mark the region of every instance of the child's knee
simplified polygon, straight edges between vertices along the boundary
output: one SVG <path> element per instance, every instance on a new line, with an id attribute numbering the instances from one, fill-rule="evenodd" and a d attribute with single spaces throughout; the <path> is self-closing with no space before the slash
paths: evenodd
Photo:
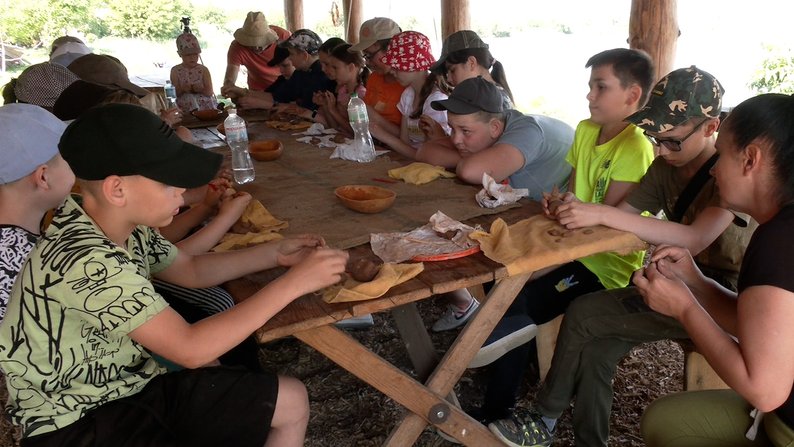
<path id="1" fill-rule="evenodd" d="M 279 388 L 277 404 L 277 411 L 280 407 L 287 413 L 297 419 L 308 417 L 309 407 L 308 393 L 306 388 L 302 382 L 295 378 L 287 376 L 279 376 Z"/>

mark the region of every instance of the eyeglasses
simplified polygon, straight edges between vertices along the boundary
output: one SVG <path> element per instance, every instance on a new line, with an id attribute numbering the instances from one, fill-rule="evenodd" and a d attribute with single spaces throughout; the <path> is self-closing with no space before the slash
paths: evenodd
<path id="1" fill-rule="evenodd" d="M 383 49 L 379 49 L 373 53 L 368 52 L 363 50 L 362 54 L 365 60 L 369 61 L 376 57 L 377 55 L 383 51 Z"/>
<path id="2" fill-rule="evenodd" d="M 663 147 L 672 152 L 678 152 L 682 150 L 681 144 L 696 132 L 708 119 L 704 119 L 693 128 L 687 135 L 680 139 L 666 138 L 658 138 L 648 134 L 646 130 L 643 132 L 645 136 L 654 146 Z"/>

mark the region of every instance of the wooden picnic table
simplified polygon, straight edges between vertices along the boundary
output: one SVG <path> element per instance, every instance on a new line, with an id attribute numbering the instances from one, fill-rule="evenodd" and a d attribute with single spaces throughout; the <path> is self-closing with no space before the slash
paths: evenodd
<path id="1" fill-rule="evenodd" d="M 381 298 L 356 302 L 327 304 L 317 292 L 297 299 L 276 315 L 255 334 L 262 343 L 292 335 L 320 352 L 343 368 L 402 405 L 408 410 L 385 442 L 385 446 L 408 446 L 414 444 L 427 424 L 432 424 L 464 444 L 474 446 L 493 446 L 502 445 L 489 430 L 458 407 L 452 390 L 466 368 L 531 274 L 508 276 L 506 268 L 479 253 L 458 259 L 425 263 L 425 270 L 416 277 L 393 288 Z M 473 200 L 478 187 L 447 179 L 419 186 L 402 183 L 378 184 L 398 191 L 395 205 L 380 214 L 363 215 L 344 208 L 332 194 L 339 182 L 372 184 L 388 177 L 386 170 L 409 162 L 397 155 L 381 156 L 374 162 L 363 164 L 328 158 L 331 151 L 295 141 L 296 136 L 267 128 L 261 123 L 254 123 L 248 127 L 253 138 L 279 138 L 285 145 L 284 156 L 273 162 L 255 162 L 256 181 L 240 187 L 262 202 L 275 217 L 290 222 L 284 233 L 316 232 L 323 235 L 332 246 L 350 249 L 353 254 L 373 256 L 368 243 L 369 234 L 374 232 L 407 231 L 425 224 L 435 210 L 440 209 L 455 219 L 488 227 L 497 216 L 510 224 L 540 213 L 540 204 L 523 200 L 521 206 L 488 210 L 479 207 Z M 443 358 L 439 360 L 415 303 L 439 294 L 495 281 L 479 310 L 459 334 Z M 415 378 L 368 349 L 333 323 L 349 318 L 388 310 L 394 318 L 416 372 Z M 249 280 L 264 284 L 280 272 L 276 270 L 248 276 Z"/>

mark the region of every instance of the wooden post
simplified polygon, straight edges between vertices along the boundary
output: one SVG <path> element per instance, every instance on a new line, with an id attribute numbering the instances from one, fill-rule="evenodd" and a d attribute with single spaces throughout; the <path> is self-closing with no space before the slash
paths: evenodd
<path id="1" fill-rule="evenodd" d="M 470 23 L 469 0 L 441 0 L 441 17 L 442 39 L 457 31 L 470 29 Z"/>
<path id="2" fill-rule="evenodd" d="M 346 41 L 352 44 L 358 43 L 359 39 L 359 32 L 362 21 L 362 7 L 361 0 L 342 0 L 343 6 L 345 33 Z"/>
<path id="3" fill-rule="evenodd" d="M 284 6 L 286 27 L 290 32 L 294 32 L 295 30 L 304 28 L 303 4 L 303 0 L 284 0 Z"/>
<path id="4" fill-rule="evenodd" d="M 650 55 L 654 62 L 656 69 L 656 81 L 674 69 L 673 64 L 676 52 L 677 39 L 680 33 L 677 21 L 677 0 L 632 0 L 631 12 L 629 26 L 629 42 L 630 48 L 644 50 Z"/>

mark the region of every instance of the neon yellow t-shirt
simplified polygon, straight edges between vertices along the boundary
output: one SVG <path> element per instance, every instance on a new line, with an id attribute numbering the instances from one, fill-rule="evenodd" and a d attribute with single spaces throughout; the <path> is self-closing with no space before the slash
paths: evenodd
<path id="1" fill-rule="evenodd" d="M 626 182 L 639 182 L 652 162 L 654 157 L 652 146 L 639 128 L 630 123 L 621 133 L 602 145 L 596 145 L 600 130 L 600 126 L 589 120 L 582 120 L 577 127 L 572 147 L 565 160 L 575 168 L 575 189 L 574 193 L 580 201 L 594 203 L 603 203 L 606 192 L 612 180 Z M 610 252 L 593 255 L 578 260 L 597 276 L 603 285 L 608 289 L 626 286 L 633 271 L 639 268 L 642 262 L 643 252 L 639 251 L 622 256 Z"/>

